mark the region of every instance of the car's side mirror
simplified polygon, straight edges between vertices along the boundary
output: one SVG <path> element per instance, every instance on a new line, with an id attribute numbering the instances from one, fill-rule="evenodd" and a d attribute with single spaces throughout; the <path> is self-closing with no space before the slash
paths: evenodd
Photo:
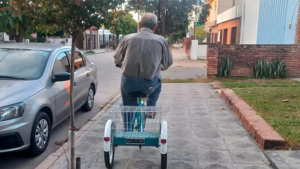
<path id="1" fill-rule="evenodd" d="M 58 73 L 54 75 L 53 80 L 52 78 L 53 83 L 57 82 L 70 80 L 70 73 L 64 72 L 60 72 L 62 73 Z"/>

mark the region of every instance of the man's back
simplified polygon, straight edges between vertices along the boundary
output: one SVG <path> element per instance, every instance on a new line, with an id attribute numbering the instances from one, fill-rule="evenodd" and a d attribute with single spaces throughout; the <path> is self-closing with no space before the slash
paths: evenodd
<path id="1" fill-rule="evenodd" d="M 139 33 L 132 34 L 125 37 L 119 47 L 115 55 L 115 61 L 116 65 L 122 65 L 122 71 L 124 75 L 132 78 L 152 80 L 155 77 L 160 75 L 161 65 L 166 69 L 170 67 L 173 63 L 172 56 L 171 52 L 166 41 L 163 37 L 153 34 L 150 29 L 143 28 Z"/>

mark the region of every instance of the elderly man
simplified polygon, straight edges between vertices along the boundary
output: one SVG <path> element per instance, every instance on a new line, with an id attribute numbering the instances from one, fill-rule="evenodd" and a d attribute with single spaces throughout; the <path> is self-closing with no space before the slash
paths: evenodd
<path id="1" fill-rule="evenodd" d="M 142 93 L 148 95 L 147 100 L 147 106 L 155 106 L 160 94 L 161 90 L 161 82 L 160 71 L 168 69 L 173 63 L 172 54 L 167 43 L 166 39 L 161 36 L 153 34 L 157 26 L 157 16 L 151 13 L 146 13 L 142 18 L 139 24 L 140 32 L 126 36 L 118 48 L 114 57 L 116 66 L 122 68 L 121 90 L 122 94 L 123 104 L 125 106 L 136 106 L 137 102 L 137 98 L 130 95 L 133 93 Z"/>

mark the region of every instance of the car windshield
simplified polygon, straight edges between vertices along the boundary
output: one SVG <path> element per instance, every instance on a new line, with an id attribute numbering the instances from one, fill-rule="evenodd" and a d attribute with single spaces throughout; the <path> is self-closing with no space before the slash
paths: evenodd
<path id="1" fill-rule="evenodd" d="M 44 72 L 49 56 L 51 52 L 47 51 L 29 50 L 22 50 L 0 49 L 0 79 L 17 79 L 32 80 L 40 78 Z"/>

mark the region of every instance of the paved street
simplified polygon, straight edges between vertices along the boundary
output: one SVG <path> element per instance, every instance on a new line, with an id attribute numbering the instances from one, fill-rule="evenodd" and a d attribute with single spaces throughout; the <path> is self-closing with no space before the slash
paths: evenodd
<path id="1" fill-rule="evenodd" d="M 164 84 L 159 102 L 159 104 L 164 109 L 163 119 L 167 120 L 168 124 L 168 168 L 173 169 L 271 169 L 268 161 L 253 139 L 241 125 L 237 118 L 226 105 L 219 95 L 212 90 L 208 84 Z M 103 139 L 104 125 L 111 115 L 107 111 L 102 116 L 79 141 L 77 144 L 77 156 L 81 156 L 82 166 L 83 169 L 104 169 L 103 154 Z M 115 169 L 160 169 L 160 156 L 159 149 L 153 148 L 143 148 L 140 151 L 138 147 L 116 147 Z M 67 165 L 65 156 L 62 156 L 51 169 L 65 169 Z M 114 104 L 116 105 L 120 104 L 120 100 Z"/>
<path id="2" fill-rule="evenodd" d="M 90 61 L 96 64 L 98 68 L 98 81 L 99 79 L 98 89 L 97 93 L 95 97 L 95 104 L 93 110 L 89 112 L 82 112 L 80 111 L 76 112 L 76 126 L 79 128 L 83 126 L 88 120 L 94 116 L 99 112 L 100 106 L 106 104 L 110 100 L 119 92 L 120 70 L 115 67 L 113 61 L 112 52 L 110 53 L 96 54 L 87 57 L 91 60 Z M 25 154 L 21 152 L 13 153 L 0 154 L 0 169 L 32 169 L 39 165 L 42 161 L 59 148 L 59 147 L 56 143 L 67 139 L 67 133 L 69 128 L 70 120 L 66 119 L 65 121 L 55 128 L 52 132 L 51 138 L 48 147 L 45 152 L 41 155 L 35 158 L 29 157 Z"/>

